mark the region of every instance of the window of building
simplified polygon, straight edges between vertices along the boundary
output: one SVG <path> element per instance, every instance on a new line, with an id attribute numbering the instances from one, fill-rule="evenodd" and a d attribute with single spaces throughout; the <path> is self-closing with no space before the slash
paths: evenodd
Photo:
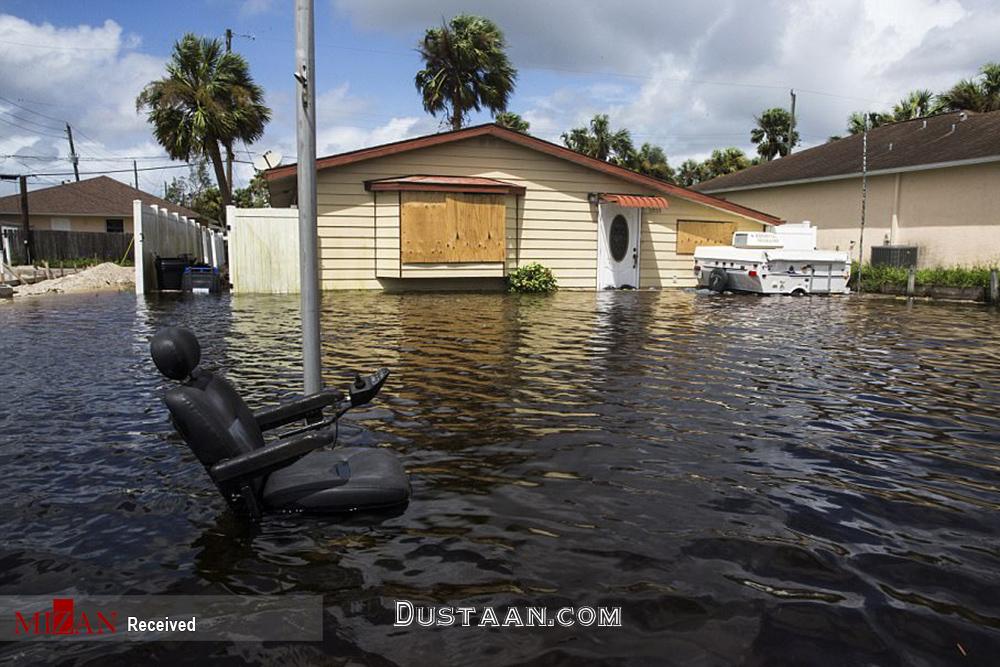
<path id="1" fill-rule="evenodd" d="M 124 233 L 124 220 L 121 218 L 115 218 L 113 219 L 106 219 L 106 233 Z"/>

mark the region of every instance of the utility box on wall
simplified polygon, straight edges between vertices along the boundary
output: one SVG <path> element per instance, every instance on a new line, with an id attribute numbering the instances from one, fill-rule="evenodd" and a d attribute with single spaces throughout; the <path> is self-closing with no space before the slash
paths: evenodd
<path id="1" fill-rule="evenodd" d="M 889 245 L 883 246 L 873 246 L 871 250 L 871 266 L 889 266 L 907 268 L 916 267 L 917 263 L 918 251 L 917 246 Z"/>

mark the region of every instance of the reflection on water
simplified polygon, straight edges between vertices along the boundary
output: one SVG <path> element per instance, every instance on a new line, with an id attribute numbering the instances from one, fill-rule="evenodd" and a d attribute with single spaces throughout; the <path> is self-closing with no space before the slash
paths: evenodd
<path id="1" fill-rule="evenodd" d="M 659 662 L 692 663 L 985 664 L 1000 650 L 999 466 L 1000 333 L 997 312 L 978 307 L 852 298 L 717 298 L 677 292 L 561 293 L 551 297 L 456 294 L 393 295 L 373 292 L 324 295 L 324 379 L 336 387 L 357 371 L 387 365 L 394 371 L 379 400 L 347 419 L 341 442 L 389 445 L 400 453 L 413 479 L 414 500 L 402 517 L 334 523 L 318 518 L 274 517 L 253 531 L 230 514 L 195 459 L 171 431 L 159 397 L 166 386 L 147 357 L 147 338 L 159 327 L 180 322 L 199 331 L 204 363 L 224 368 L 253 405 L 296 392 L 300 386 L 296 297 L 160 298 L 138 303 L 129 294 L 53 297 L 0 306 L 4 360 L 0 364 L 0 475 L 6 499 L 0 548 L 0 593 L 321 593 L 326 598 L 326 638 L 322 646 L 146 646 L 139 655 L 189 662 L 220 655 L 242 660 L 312 661 L 322 655 L 381 664 Z M 392 628 L 393 600 L 454 605 L 622 605 L 624 628 L 503 630 Z M 51 644 L 17 648 L 30 659 L 47 659 L 60 648 Z"/>

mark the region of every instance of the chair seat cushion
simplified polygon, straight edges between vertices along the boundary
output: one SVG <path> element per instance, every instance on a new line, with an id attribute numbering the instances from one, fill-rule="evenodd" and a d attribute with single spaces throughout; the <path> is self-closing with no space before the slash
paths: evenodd
<path id="1" fill-rule="evenodd" d="M 407 503 L 410 493 L 409 480 L 396 454 L 392 450 L 370 447 L 345 447 L 332 450 L 314 451 L 288 466 L 275 471 L 269 475 L 263 490 L 263 503 L 267 508 L 323 512 L 343 512 L 391 507 Z"/>

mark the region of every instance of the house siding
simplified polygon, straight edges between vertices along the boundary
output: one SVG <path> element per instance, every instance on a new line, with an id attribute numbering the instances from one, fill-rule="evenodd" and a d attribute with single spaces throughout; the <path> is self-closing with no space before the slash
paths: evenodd
<path id="1" fill-rule="evenodd" d="M 1000 261 L 1000 162 L 875 176 L 868 179 L 864 258 L 868 262 L 872 246 L 882 245 L 891 234 L 891 223 L 895 204 L 897 175 L 899 180 L 896 244 L 918 246 L 918 266 L 997 265 Z M 822 248 L 851 250 L 853 259 L 857 260 L 861 210 L 861 178 L 852 178 L 805 184 L 767 187 L 738 191 L 712 193 L 735 203 L 767 211 L 791 221 L 810 220 L 818 229 L 818 242 Z"/>
<path id="2" fill-rule="evenodd" d="M 324 289 L 383 288 L 382 279 L 445 277 L 501 277 L 517 266 L 535 261 L 551 268 L 562 288 L 595 289 L 597 268 L 597 208 L 587 200 L 590 192 L 619 192 L 665 196 L 609 175 L 493 137 L 482 136 L 319 171 L 317 181 L 317 211 L 322 285 Z M 490 177 L 525 187 L 523 197 L 506 196 L 506 261 L 494 264 L 401 265 L 399 251 L 399 198 L 396 192 L 367 192 L 363 181 L 417 174 Z M 681 287 L 694 285 L 692 256 L 675 254 L 677 219 L 736 222 L 741 229 L 761 230 L 763 225 L 730 213 L 668 195 L 669 207 L 661 211 L 644 209 L 641 224 L 640 287 Z M 279 193 L 274 204 L 281 205 Z"/>
<path id="3" fill-rule="evenodd" d="M 29 214 L 29 224 L 33 230 L 43 231 L 52 230 L 52 219 L 69 220 L 70 228 L 66 231 L 81 232 L 93 232 L 106 233 L 106 219 L 121 218 L 124 222 L 124 233 L 133 233 L 133 227 L 132 218 L 128 216 L 84 216 L 62 215 L 37 215 Z M 3 226 L 21 226 L 21 219 L 19 215 L 2 214 L 0 218 Z"/>

